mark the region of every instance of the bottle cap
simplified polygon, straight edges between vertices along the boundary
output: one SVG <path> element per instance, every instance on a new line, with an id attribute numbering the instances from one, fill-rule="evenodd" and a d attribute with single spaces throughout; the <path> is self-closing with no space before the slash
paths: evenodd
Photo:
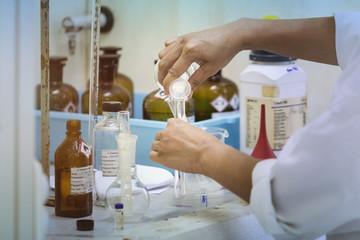
<path id="1" fill-rule="evenodd" d="M 123 209 L 123 203 L 116 203 L 115 205 L 115 209 Z"/>
<path id="2" fill-rule="evenodd" d="M 252 50 L 250 53 L 249 58 L 250 60 L 260 62 L 284 62 L 295 61 L 296 59 L 297 58 L 288 57 L 279 55 L 269 52 L 261 50 Z"/>
<path id="3" fill-rule="evenodd" d="M 122 103 L 119 101 L 103 101 L 102 104 L 102 111 L 109 112 L 118 112 L 122 110 Z"/>
<path id="4" fill-rule="evenodd" d="M 80 130 L 81 128 L 81 121 L 77 119 L 71 119 L 67 120 L 66 128 L 69 130 Z"/>
<path id="5" fill-rule="evenodd" d="M 117 54 L 118 50 L 119 51 L 123 49 L 120 47 L 110 46 L 106 46 L 108 47 L 100 47 L 100 50 L 104 52 L 104 54 Z"/>
<path id="6" fill-rule="evenodd" d="M 91 219 L 80 219 L 82 220 L 77 220 L 76 224 L 77 226 L 77 230 L 80 231 L 90 231 L 94 229 L 94 221 Z"/>

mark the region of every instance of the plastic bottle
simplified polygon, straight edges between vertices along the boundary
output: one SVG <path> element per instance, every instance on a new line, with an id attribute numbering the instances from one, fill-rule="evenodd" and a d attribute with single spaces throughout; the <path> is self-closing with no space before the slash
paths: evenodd
<path id="1" fill-rule="evenodd" d="M 102 109 L 103 119 L 95 125 L 93 133 L 94 162 L 95 182 L 95 188 L 94 203 L 95 205 L 105 207 L 105 203 L 106 191 L 107 189 L 117 176 L 118 170 L 118 149 L 115 137 L 119 134 L 119 123 L 118 114 L 121 110 L 121 102 L 115 101 L 104 101 L 102 104 Z"/>
<path id="2" fill-rule="evenodd" d="M 296 65 L 294 58 L 282 56 L 259 50 L 254 50 L 250 52 L 250 58 L 251 62 L 240 75 L 239 87 L 240 91 L 240 150 L 250 155 L 257 141 L 258 137 L 260 122 L 260 105 L 265 103 L 267 124 L 267 134 L 268 140 L 272 149 L 277 156 L 281 151 L 287 140 L 296 130 L 305 125 L 306 119 L 306 89 L 307 75 L 301 68 Z"/>
<path id="3" fill-rule="evenodd" d="M 99 55 L 99 82 L 98 105 L 98 115 L 102 115 L 102 101 L 120 101 L 122 104 L 122 109 L 126 110 L 131 111 L 131 96 L 129 92 L 124 88 L 118 85 L 114 84 L 115 69 L 116 65 L 116 60 L 118 57 L 118 55 Z M 82 113 L 89 113 L 89 89 L 87 89 L 82 96 Z"/>
<path id="4" fill-rule="evenodd" d="M 63 82 L 63 68 L 67 59 L 66 57 L 52 56 L 50 59 L 50 67 L 49 71 L 50 77 L 49 75 L 50 83 L 49 81 L 50 89 L 49 95 L 50 101 L 50 110 L 54 111 L 69 112 L 79 112 L 79 97 L 78 93 L 75 88 L 68 84 Z M 36 91 L 37 91 L 36 106 L 37 109 L 40 109 L 41 104 L 40 101 L 40 85 L 38 85 Z"/>
<path id="5" fill-rule="evenodd" d="M 203 83 L 194 90 L 193 96 L 195 108 L 195 121 L 200 121 L 208 119 L 217 118 L 230 115 L 238 114 L 239 104 L 239 100 L 238 89 L 235 83 L 228 79 L 223 77 L 220 70 L 219 72 L 205 80 Z"/>
<path id="6" fill-rule="evenodd" d="M 116 68 L 114 80 L 114 83 L 123 87 L 128 90 L 131 96 L 132 109 L 134 106 L 134 90 L 133 81 L 126 75 L 122 73 L 118 72 L 119 63 L 119 59 L 121 56 L 122 55 L 117 55 L 120 57 L 116 59 Z M 120 47 L 113 47 L 109 46 L 107 47 L 101 47 L 100 50 L 101 50 L 105 53 L 103 54 L 110 54 L 115 55 L 113 54 L 118 54 L 118 51 L 120 51 L 123 49 Z M 133 110 L 130 114 L 130 118 L 131 117 L 133 116 L 134 108 Z"/>
<path id="7" fill-rule="evenodd" d="M 81 124 L 80 120 L 68 120 L 66 126 L 67 130 L 65 139 L 57 149 L 55 153 L 55 214 L 58 216 L 78 218 L 87 216 L 92 214 L 92 208 L 93 204 L 92 199 L 92 179 L 93 173 L 91 148 L 81 139 Z"/>

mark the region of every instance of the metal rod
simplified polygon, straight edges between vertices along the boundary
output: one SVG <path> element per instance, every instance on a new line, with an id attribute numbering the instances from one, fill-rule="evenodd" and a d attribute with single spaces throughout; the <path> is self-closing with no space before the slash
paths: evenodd
<path id="1" fill-rule="evenodd" d="M 49 164 L 50 166 L 49 156 L 50 140 L 50 136 L 49 129 L 50 131 L 49 116 L 49 0 L 41 0 L 41 92 L 40 90 L 41 96 L 41 163 L 43 171 L 49 179 L 50 171 Z"/>

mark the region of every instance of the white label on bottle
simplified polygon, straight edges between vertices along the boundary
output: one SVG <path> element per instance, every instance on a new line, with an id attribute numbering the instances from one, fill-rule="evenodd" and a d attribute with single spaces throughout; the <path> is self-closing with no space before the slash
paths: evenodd
<path id="1" fill-rule="evenodd" d="M 81 142 L 79 150 L 80 154 L 81 153 L 87 157 L 89 159 L 91 153 L 91 149 L 90 146 L 88 146 L 85 142 Z"/>
<path id="2" fill-rule="evenodd" d="M 218 96 L 218 97 L 211 102 L 211 104 L 218 112 L 222 112 L 228 105 L 228 103 L 226 99 L 221 95 Z"/>
<path id="3" fill-rule="evenodd" d="M 85 194 L 91 192 L 92 192 L 92 167 L 90 164 L 89 166 L 77 168 L 71 168 L 71 193 L 72 195 Z"/>
<path id="4" fill-rule="evenodd" d="M 157 94 L 153 95 L 157 98 L 164 99 L 168 97 L 169 96 L 165 95 L 164 91 L 160 89 L 159 90 L 159 91 L 155 93 Z"/>
<path id="5" fill-rule="evenodd" d="M 239 103 L 239 98 L 237 94 L 234 94 L 230 100 L 229 103 L 232 107 L 235 111 L 236 110 L 239 109 L 239 105 L 240 101 Z"/>
<path id="6" fill-rule="evenodd" d="M 298 129 L 304 126 L 306 122 L 306 96 L 299 96 L 301 97 L 274 99 L 247 97 L 245 98 L 246 110 L 246 119 L 244 119 L 246 127 L 245 132 L 245 146 L 248 148 L 253 149 L 256 145 L 259 132 L 260 120 L 261 104 L 265 104 L 266 110 L 266 125 L 267 135 L 270 145 L 275 152 L 281 150 L 289 137 Z"/>
<path id="7" fill-rule="evenodd" d="M 117 148 L 116 150 L 103 149 L 102 152 L 102 176 L 105 177 L 115 177 L 117 176 L 118 164 L 118 152 Z"/>
<path id="8" fill-rule="evenodd" d="M 211 118 L 214 119 L 225 117 L 234 116 L 238 116 L 240 114 L 238 109 L 237 111 L 236 109 L 236 111 L 220 112 L 215 112 L 211 113 Z"/>

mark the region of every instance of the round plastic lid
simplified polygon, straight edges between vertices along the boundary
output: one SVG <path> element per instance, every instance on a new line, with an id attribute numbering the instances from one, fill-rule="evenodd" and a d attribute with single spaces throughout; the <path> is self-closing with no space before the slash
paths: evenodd
<path id="1" fill-rule="evenodd" d="M 294 61 L 297 59 L 295 58 L 283 56 L 269 52 L 261 50 L 252 50 L 250 53 L 249 58 L 250 60 L 260 62 L 285 62 Z"/>
<path id="2" fill-rule="evenodd" d="M 123 209 L 123 203 L 116 203 L 115 205 L 115 209 Z"/>
<path id="3" fill-rule="evenodd" d="M 90 219 L 80 219 L 82 220 L 77 220 L 76 224 L 77 226 L 77 230 L 82 231 L 90 231 L 94 229 L 94 220 Z"/>

